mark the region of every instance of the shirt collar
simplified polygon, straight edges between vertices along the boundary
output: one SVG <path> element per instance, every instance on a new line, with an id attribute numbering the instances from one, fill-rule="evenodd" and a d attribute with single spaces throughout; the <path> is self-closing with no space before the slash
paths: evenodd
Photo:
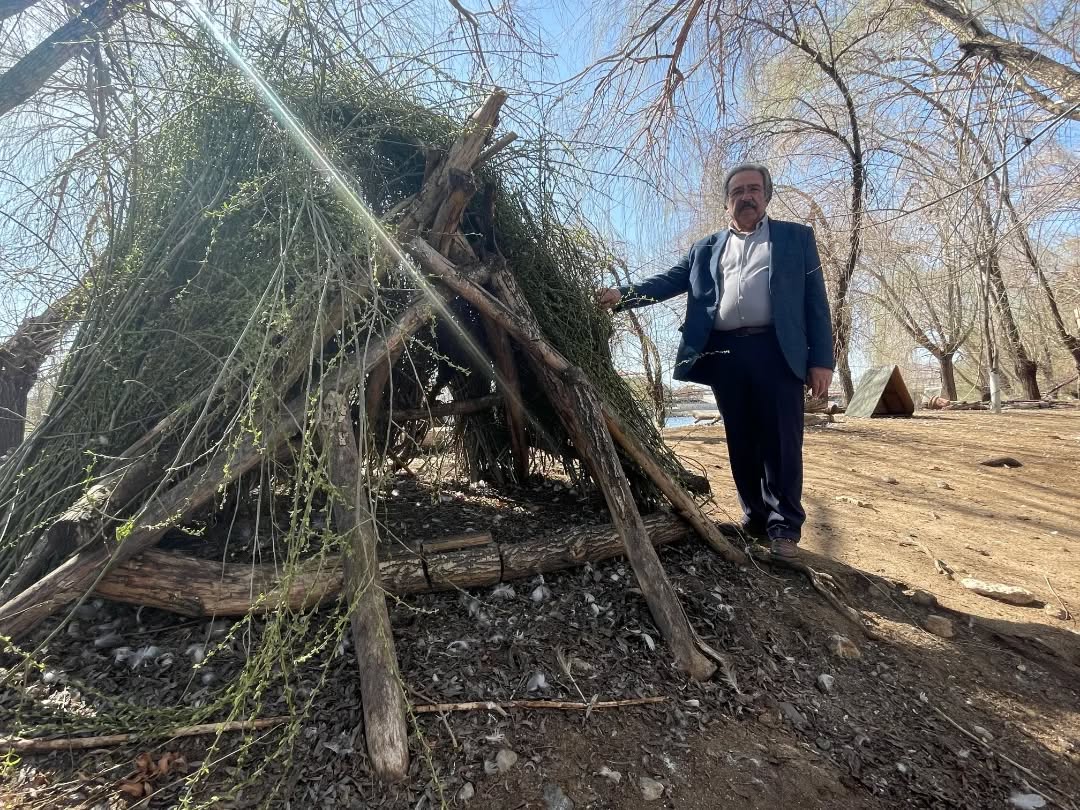
<path id="1" fill-rule="evenodd" d="M 729 224 L 728 230 L 730 234 L 734 234 L 740 236 L 748 236 L 754 234 L 760 234 L 763 229 L 768 225 L 769 217 L 767 213 L 766 213 L 751 232 L 744 233 L 736 229 L 733 224 Z"/>

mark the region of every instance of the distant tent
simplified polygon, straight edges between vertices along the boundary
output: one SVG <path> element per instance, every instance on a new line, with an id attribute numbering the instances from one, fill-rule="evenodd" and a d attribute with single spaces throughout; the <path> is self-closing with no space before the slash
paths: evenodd
<path id="1" fill-rule="evenodd" d="M 902 378 L 899 368 L 895 365 L 875 367 L 869 370 L 863 375 L 845 412 L 848 417 L 863 418 L 883 416 L 911 416 L 914 411 L 914 402 Z"/>

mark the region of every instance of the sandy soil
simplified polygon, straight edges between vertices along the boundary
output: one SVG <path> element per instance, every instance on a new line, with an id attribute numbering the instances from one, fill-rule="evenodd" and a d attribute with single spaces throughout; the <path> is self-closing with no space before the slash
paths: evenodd
<path id="1" fill-rule="evenodd" d="M 845 421 L 808 432 L 806 560 L 835 579 L 873 628 L 874 640 L 831 608 L 794 572 L 764 568 L 737 571 L 696 542 L 664 549 L 661 557 L 699 635 L 731 658 L 726 674 L 707 684 L 690 683 L 676 670 L 623 561 L 617 560 L 499 589 L 422 596 L 393 604 L 391 615 L 404 680 L 417 702 L 528 698 L 575 700 L 665 697 L 664 703 L 597 712 L 481 711 L 419 716 L 412 727 L 413 772 L 403 785 L 379 786 L 368 773 L 352 655 L 330 647 L 298 665 L 292 674 L 294 694 L 316 694 L 285 763 L 268 758 L 281 738 L 272 730 L 248 748 L 199 738 L 5 760 L 0 771 L 0 807 L 125 807 L 117 788 L 141 751 L 182 753 L 190 764 L 213 759 L 219 768 L 194 798 L 218 797 L 215 807 L 470 808 L 828 808 L 1057 806 L 1075 809 L 1080 793 L 1080 642 L 1075 618 L 1055 619 L 1050 610 L 1080 610 L 1080 504 L 1080 412 L 930 415 L 908 420 Z M 233 639 L 222 626 L 105 603 L 80 632 L 67 633 L 46 651 L 54 679 L 31 672 L 21 686 L 0 691 L 2 716 L 25 719 L 57 700 L 88 711 L 122 697 L 140 705 L 195 705 L 243 669 L 246 639 L 262 635 L 262 619 Z M 406 515 L 426 532 L 441 518 L 447 531 L 507 513 L 492 529 L 500 543 L 535 523 L 551 525 L 603 519 L 601 502 L 543 484 L 506 497 L 478 496 L 464 485 L 449 499 L 461 509 Z M 671 430 L 668 436 L 689 463 L 703 467 L 713 482 L 717 520 L 736 514 L 720 427 Z M 172 660 L 136 669 L 93 647 L 91 622 L 106 622 L 129 643 L 154 643 Z M 958 583 L 965 576 L 1026 587 L 1037 597 L 1032 607 L 1009 606 L 969 593 Z M 155 780 L 146 808 L 175 807 L 186 785 L 182 773 Z M 189 644 L 219 637 L 208 686 L 185 656 Z M 951 621 L 954 637 L 944 639 L 923 629 L 932 613 Z M 261 713 L 284 714 L 288 703 L 272 684 Z M 829 649 L 837 633 L 853 641 L 858 657 L 840 658 Z M 1004 454 L 1024 463 L 1019 469 L 984 468 L 978 461 Z M 935 595 L 939 605 L 911 596 L 914 588 Z M 936 573 L 939 558 L 953 575 Z"/>
<path id="2" fill-rule="evenodd" d="M 1080 609 L 1080 411 L 1007 411 L 998 417 L 984 412 L 922 413 L 911 419 L 848 420 L 839 415 L 835 424 L 806 430 L 804 503 L 808 516 L 802 547 L 812 554 L 839 561 L 855 569 L 896 579 L 936 594 L 944 605 L 982 617 L 1075 629 L 1076 623 L 1055 620 L 1037 609 L 1013 607 L 975 595 L 938 574 L 927 550 L 950 565 L 958 579 L 968 577 L 1026 587 L 1043 603 L 1059 609 L 1063 599 L 1072 613 Z M 740 513 L 729 475 L 722 426 L 668 430 L 669 441 L 690 465 L 703 467 L 713 484 L 718 519 L 736 519 Z M 1006 455 L 1023 463 L 1021 468 L 983 467 L 979 462 Z"/>

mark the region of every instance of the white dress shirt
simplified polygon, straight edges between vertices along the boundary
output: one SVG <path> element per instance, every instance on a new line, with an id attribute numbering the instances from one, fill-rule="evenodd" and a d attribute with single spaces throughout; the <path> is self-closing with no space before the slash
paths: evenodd
<path id="1" fill-rule="evenodd" d="M 772 310 L 770 288 L 771 249 L 769 219 L 765 215 L 751 233 L 744 234 L 731 229 L 726 240 L 719 264 L 722 283 L 722 291 L 715 317 L 714 328 L 718 330 L 732 330 L 741 328 L 766 326 L 772 324 Z"/>

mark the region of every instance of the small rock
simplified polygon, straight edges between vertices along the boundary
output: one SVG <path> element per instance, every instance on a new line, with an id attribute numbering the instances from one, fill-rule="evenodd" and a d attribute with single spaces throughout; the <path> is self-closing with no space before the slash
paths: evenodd
<path id="1" fill-rule="evenodd" d="M 654 801 L 660 798 L 663 794 L 665 789 L 663 784 L 649 777 L 643 776 L 638 778 L 638 784 L 645 801 Z"/>
<path id="2" fill-rule="evenodd" d="M 985 582 L 972 578 L 964 578 L 959 582 L 963 587 L 980 595 L 1000 601 L 1019 606 L 1031 604 L 1037 599 L 1031 592 L 1021 587 L 1002 584 Z"/>
<path id="3" fill-rule="evenodd" d="M 831 741 L 824 737 L 818 737 L 815 742 L 815 744 L 819 749 L 823 751 L 827 751 L 831 750 L 832 746 Z"/>
<path id="4" fill-rule="evenodd" d="M 831 675 L 822 673 L 816 678 L 816 684 L 819 690 L 826 694 L 832 694 L 835 686 L 835 678 Z"/>
<path id="5" fill-rule="evenodd" d="M 531 593 L 531 599 L 535 602 L 544 602 L 550 600 L 552 597 L 552 591 L 545 585 L 540 583 Z"/>
<path id="6" fill-rule="evenodd" d="M 949 483 L 945 481 L 938 481 L 937 485 L 939 489 L 950 491 L 953 489 Z"/>
<path id="7" fill-rule="evenodd" d="M 871 504 L 868 502 L 857 498 L 853 496 L 843 495 L 841 496 L 836 496 L 835 500 L 842 503 L 846 503 L 863 508 L 870 508 Z"/>
<path id="8" fill-rule="evenodd" d="M 827 640 L 827 648 L 834 656 L 845 659 L 853 660 L 861 658 L 861 653 L 858 648 L 851 640 L 844 636 L 839 634 L 834 634 Z"/>
<path id="9" fill-rule="evenodd" d="M 1038 794 L 1032 793 L 1022 793 L 1015 791 L 1010 794 L 1009 802 L 1011 806 L 1020 810 L 1037 810 L 1046 806 L 1046 801 L 1044 797 Z"/>
<path id="10" fill-rule="evenodd" d="M 512 750 L 504 748 L 499 751 L 495 758 L 496 767 L 499 773 L 505 773 L 511 769 L 518 761 L 519 757 L 517 753 Z"/>
<path id="11" fill-rule="evenodd" d="M 979 462 L 980 465 L 992 467 L 1018 468 L 1024 465 L 1015 458 L 1007 456 L 1001 456 L 985 459 Z"/>
<path id="12" fill-rule="evenodd" d="M 565 793 L 559 785 L 553 783 L 549 783 L 544 786 L 543 795 L 546 810 L 574 810 L 575 804 Z"/>
<path id="13" fill-rule="evenodd" d="M 1070 616 L 1069 612 L 1063 607 L 1046 604 L 1043 609 L 1046 614 L 1052 618 L 1064 621 L 1068 620 Z"/>
<path id="14" fill-rule="evenodd" d="M 605 765 L 600 768 L 598 775 L 616 784 L 620 784 L 622 777 L 622 773 L 616 770 L 611 769 Z"/>
<path id="15" fill-rule="evenodd" d="M 464 803 L 470 801 L 475 795 L 475 786 L 470 782 L 465 782 L 459 790 L 457 796 L 459 801 Z"/>
<path id="16" fill-rule="evenodd" d="M 801 729 L 807 727 L 809 723 L 806 717 L 792 704 L 788 702 L 780 702 L 779 707 L 782 714 L 791 724 Z"/>
<path id="17" fill-rule="evenodd" d="M 924 621 L 923 625 L 925 629 L 933 634 L 946 639 L 954 637 L 955 633 L 952 622 L 946 618 L 938 615 L 930 614 Z"/>
<path id="18" fill-rule="evenodd" d="M 991 732 L 990 732 L 985 728 L 978 725 L 972 726 L 972 732 L 986 743 L 992 742 L 994 738 Z"/>
<path id="19" fill-rule="evenodd" d="M 912 589 L 903 591 L 903 595 L 911 599 L 913 603 L 921 607 L 928 608 L 932 608 L 937 606 L 937 600 L 935 595 L 929 592 L 919 589 Z"/>
<path id="20" fill-rule="evenodd" d="M 885 476 L 881 479 L 883 483 L 893 485 L 898 484 L 898 480 L 894 477 L 890 476 Z"/>

